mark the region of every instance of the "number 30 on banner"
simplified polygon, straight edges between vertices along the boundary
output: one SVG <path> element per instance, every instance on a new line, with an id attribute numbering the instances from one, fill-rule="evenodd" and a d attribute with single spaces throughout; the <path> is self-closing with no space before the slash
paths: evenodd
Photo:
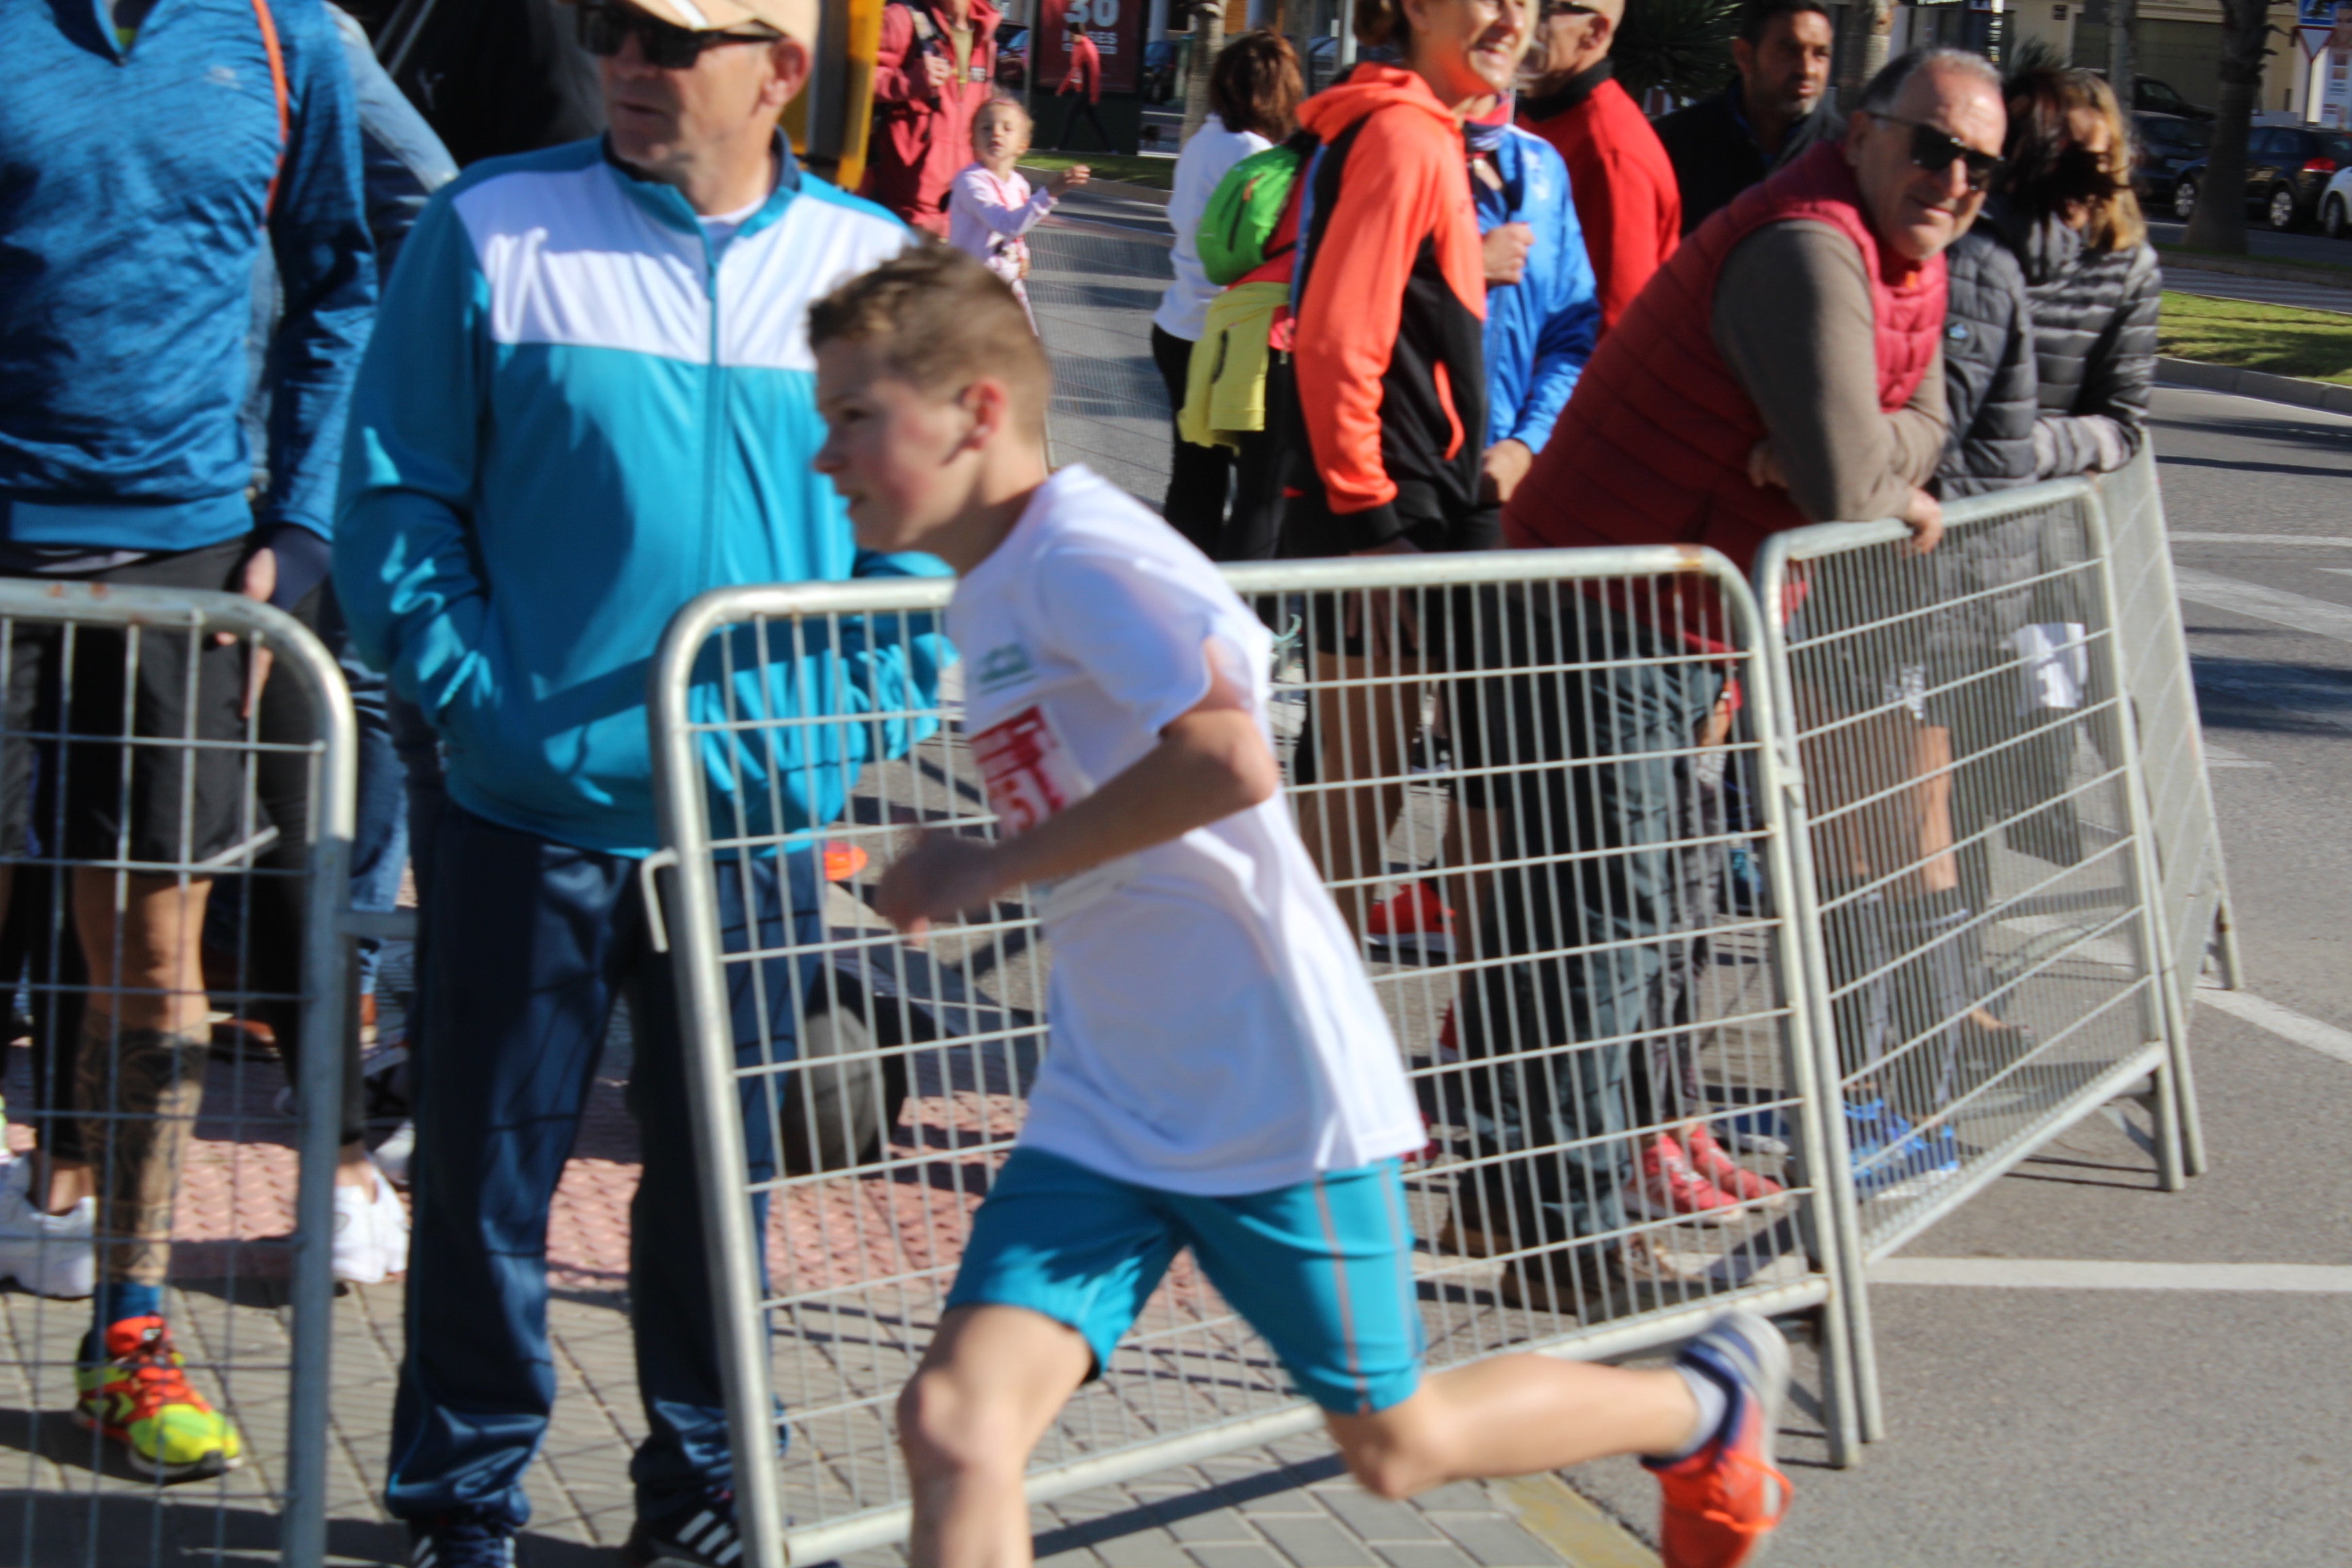
<path id="1" fill-rule="evenodd" d="M 1074 28 L 1097 30 L 1116 29 L 1120 9 L 1120 0 L 1071 0 L 1065 11 L 1066 25 Z"/>

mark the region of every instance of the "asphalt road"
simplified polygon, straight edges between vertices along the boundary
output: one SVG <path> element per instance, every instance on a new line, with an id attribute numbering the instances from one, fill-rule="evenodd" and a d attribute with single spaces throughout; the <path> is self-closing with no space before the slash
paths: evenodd
<path id="1" fill-rule="evenodd" d="M 1909 1246 L 1905 1258 L 1960 1260 L 1940 1271 L 1979 1281 L 2021 1277 L 2005 1260 L 2098 1260 L 2204 1266 L 2185 1274 L 2120 1270 L 2124 1289 L 2009 1288 L 2000 1284 L 1880 1285 L 1874 1293 L 1890 1436 L 1848 1473 L 1821 1469 L 1819 1444 L 1797 1435 L 1785 1452 L 1800 1496 L 1772 1554 L 1777 1568 L 2300 1568 L 2352 1562 L 2352 1486 L 2342 1457 L 2352 1445 L 2352 1177 L 2341 1129 L 2352 1123 L 2352 1065 L 2200 1005 L 2196 1018 L 2200 1095 L 2215 1169 L 2178 1195 L 2155 1191 L 2149 1159 L 2116 1124 L 2095 1118 Z M 2352 420 L 2221 395 L 2162 389 L 2156 428 L 2251 993 L 2342 1031 L 2352 1027 L 2352 843 L 2343 802 L 2352 775 Z M 1645 1478 L 1625 1464 L 1574 1471 L 1572 1483 L 1637 1519 L 1654 1506 Z M 2299 1280 L 2242 1266 L 2336 1265 Z"/>

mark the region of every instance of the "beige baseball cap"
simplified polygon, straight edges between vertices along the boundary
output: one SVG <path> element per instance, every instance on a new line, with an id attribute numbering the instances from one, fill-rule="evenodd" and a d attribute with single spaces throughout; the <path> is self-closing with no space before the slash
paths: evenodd
<path id="1" fill-rule="evenodd" d="M 677 26 L 698 31 L 731 30 L 751 24 L 764 24 L 807 46 L 815 46 L 818 30 L 818 0 L 628 0 L 629 4 Z"/>

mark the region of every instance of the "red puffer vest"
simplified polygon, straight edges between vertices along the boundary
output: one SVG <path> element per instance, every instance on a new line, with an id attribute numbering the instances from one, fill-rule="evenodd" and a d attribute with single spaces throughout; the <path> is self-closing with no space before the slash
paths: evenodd
<path id="1" fill-rule="evenodd" d="M 1859 205 L 1860 193 L 1839 145 L 1818 147 L 1709 218 L 1657 272 L 1616 326 L 1602 337 L 1550 442 L 1512 499 L 1504 520 L 1507 539 L 1514 548 L 1680 542 L 1714 546 L 1746 573 L 1766 535 L 1811 521 L 1781 489 L 1753 486 L 1746 471 L 1748 453 L 1766 430 L 1761 417 L 1717 347 L 1712 332 L 1713 297 L 1721 267 L 1740 241 L 1766 224 L 1800 219 L 1821 222 L 1847 236 L 1860 249 L 1873 293 L 1880 407 L 1889 415 L 1906 404 L 1933 362 L 1946 311 L 1946 268 L 1941 255 L 1916 268 L 1885 256 Z"/>

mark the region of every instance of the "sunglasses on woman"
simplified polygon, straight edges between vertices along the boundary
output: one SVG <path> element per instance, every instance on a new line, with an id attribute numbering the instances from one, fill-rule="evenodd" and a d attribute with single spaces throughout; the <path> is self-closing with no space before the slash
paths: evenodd
<path id="1" fill-rule="evenodd" d="M 771 31 L 750 33 L 682 28 L 631 5 L 606 0 L 583 0 L 577 6 L 577 39 L 586 53 L 601 58 L 617 57 L 629 35 L 637 37 L 642 56 L 648 65 L 664 69 L 692 69 L 705 50 L 729 44 L 772 43 L 782 35 Z"/>
<path id="2" fill-rule="evenodd" d="M 2003 163 L 2000 155 L 1971 148 L 1932 124 L 1873 111 L 1872 118 L 1885 123 L 1907 127 L 1911 132 L 1909 161 L 1920 170 L 1941 176 L 1956 160 L 1965 163 L 1969 190 L 1980 193 L 1986 190 Z"/>

